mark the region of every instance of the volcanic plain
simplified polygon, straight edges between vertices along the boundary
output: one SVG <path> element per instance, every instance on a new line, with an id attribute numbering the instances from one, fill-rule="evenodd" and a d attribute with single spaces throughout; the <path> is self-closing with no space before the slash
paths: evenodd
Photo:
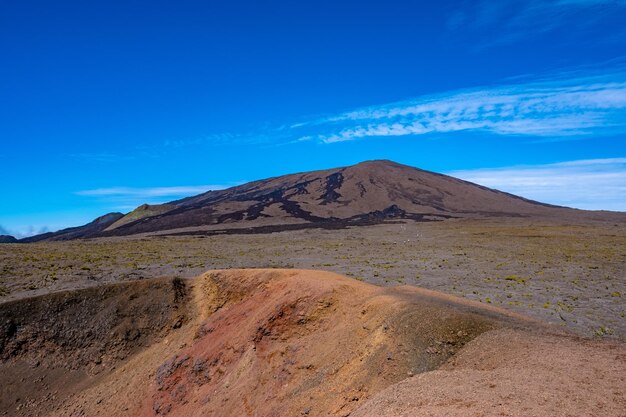
<path id="1" fill-rule="evenodd" d="M 626 224 L 598 222 L 574 223 L 502 218 L 489 220 L 460 219 L 435 222 L 415 222 L 411 221 L 335 230 L 313 229 L 275 233 L 205 236 L 172 236 L 141 238 L 117 238 L 24 244 L 4 244 L 0 253 L 0 300 L 8 301 L 55 291 L 96 286 L 100 284 L 157 277 L 190 278 L 210 269 L 241 268 L 302 268 L 332 271 L 366 282 L 383 286 L 413 285 L 501 307 L 565 327 L 585 336 L 626 338 Z"/>

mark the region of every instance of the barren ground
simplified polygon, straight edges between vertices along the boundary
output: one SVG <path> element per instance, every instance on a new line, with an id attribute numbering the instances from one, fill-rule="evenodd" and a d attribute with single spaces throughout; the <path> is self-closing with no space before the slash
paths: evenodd
<path id="1" fill-rule="evenodd" d="M 498 306 L 566 327 L 586 336 L 626 338 L 626 225 L 609 223 L 560 224 L 522 219 L 466 220 L 420 223 L 389 224 L 340 230 L 314 229 L 258 235 L 238 235 L 146 238 L 118 238 L 102 240 L 25 244 L 0 245 L 0 302 L 65 289 L 80 288 L 106 282 L 124 281 L 156 277 L 193 277 L 209 269 L 270 267 L 322 269 L 348 275 L 360 280 L 384 286 L 415 285 Z"/>

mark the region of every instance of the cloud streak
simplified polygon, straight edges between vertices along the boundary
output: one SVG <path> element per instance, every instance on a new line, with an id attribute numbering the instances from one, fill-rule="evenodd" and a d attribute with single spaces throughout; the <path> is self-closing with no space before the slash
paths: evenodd
<path id="1" fill-rule="evenodd" d="M 542 165 L 456 171 L 448 172 L 446 174 L 459 178 L 542 202 L 589 210 L 605 210 L 626 211 L 626 158 L 581 160 Z"/>
<path id="2" fill-rule="evenodd" d="M 70 157 L 77 160 L 92 162 L 109 163 L 116 163 L 122 161 L 134 160 L 137 156 L 129 155 L 125 155 L 109 153 L 74 153 L 67 155 Z"/>
<path id="3" fill-rule="evenodd" d="M 178 199 L 203 193 L 208 191 L 226 189 L 233 185 L 221 185 L 215 184 L 213 185 L 183 186 L 163 187 L 148 187 L 144 188 L 124 187 L 115 187 L 84 190 L 75 192 L 76 195 L 87 197 L 96 198 L 99 202 L 104 203 L 113 209 L 122 211 L 131 210 L 142 204 L 159 204 Z"/>
<path id="4" fill-rule="evenodd" d="M 528 136 L 548 138 L 562 137 L 567 138 L 603 134 L 626 133 L 626 72 L 618 71 L 612 73 L 582 77 L 557 77 L 540 81 L 455 91 L 406 101 L 359 109 L 312 122 L 295 125 L 291 130 L 303 132 L 296 141 L 317 140 L 327 144 L 371 137 L 386 137 L 475 131 L 507 136 Z"/>
<path id="5" fill-rule="evenodd" d="M 448 18 L 447 27 L 454 34 L 471 33 L 483 33 L 487 40 L 479 45 L 477 49 L 483 49 L 498 45 L 514 43 L 566 28 L 570 36 L 584 38 L 588 30 L 600 27 L 603 22 L 613 19 L 626 11 L 626 1 L 622 0 L 503 0 L 499 1 L 482 0 L 461 2 L 456 10 L 452 11 Z M 599 38 L 611 40 L 611 32 L 596 31 Z M 495 32 L 499 36 L 492 36 Z"/>
<path id="6" fill-rule="evenodd" d="M 230 187 L 225 185 L 199 185 L 197 186 L 185 186 L 163 187 L 134 188 L 132 187 L 120 187 L 102 188 L 89 190 L 85 190 L 76 192 L 77 195 L 86 196 L 106 197 L 111 196 L 122 196 L 138 198 L 165 197 L 172 197 L 198 194 L 212 190 L 220 190 Z"/>

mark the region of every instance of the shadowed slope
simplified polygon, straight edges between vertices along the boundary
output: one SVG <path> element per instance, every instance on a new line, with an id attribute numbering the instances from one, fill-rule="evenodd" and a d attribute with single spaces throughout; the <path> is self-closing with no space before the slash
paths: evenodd
<path id="1" fill-rule="evenodd" d="M 128 358 L 136 355 L 155 342 L 161 342 L 173 328 L 181 327 L 188 319 L 187 293 L 184 281 L 177 279 L 154 279 L 116 284 L 73 291 L 66 291 L 0 304 L 0 415 L 43 416 L 59 405 L 61 401 L 100 381 L 113 369 Z"/>

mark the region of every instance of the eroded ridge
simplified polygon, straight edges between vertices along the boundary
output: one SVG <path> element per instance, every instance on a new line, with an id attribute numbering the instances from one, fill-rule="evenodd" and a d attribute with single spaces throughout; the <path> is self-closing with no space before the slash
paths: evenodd
<path id="1" fill-rule="evenodd" d="M 71 344 L 71 332 L 52 332 L 42 339 L 23 332 L 25 325 L 5 331 L 2 369 L 13 371 L 2 375 L 3 386 L 20 386 L 20 403 L 3 403 L 2 411 L 11 415 L 92 416 L 330 416 L 419 415 L 428 408 L 435 416 L 459 409 L 458 390 L 444 382 L 456 378 L 468 388 L 481 372 L 507 373 L 528 364 L 530 370 L 546 365 L 545 378 L 555 378 L 564 369 L 547 365 L 535 347 L 562 341 L 550 353 L 566 357 L 582 346 L 589 352 L 606 349 L 608 345 L 579 339 L 508 311 L 413 287 L 382 288 L 324 271 L 259 269 L 210 271 L 192 280 L 154 280 L 88 290 L 62 296 L 83 301 L 70 303 L 85 329 L 94 328 L 100 314 L 86 314 L 101 304 L 113 317 L 100 342 L 86 340 L 84 345 Z M 624 345 L 612 344 L 610 367 L 583 378 L 559 378 L 560 385 L 542 384 L 542 393 L 558 395 L 567 383 L 578 404 L 591 405 L 585 398 L 585 386 L 603 381 L 614 396 L 603 400 L 604 410 L 610 411 L 623 404 L 624 391 L 613 371 L 624 368 Z M 509 407 L 514 411 L 529 398 L 524 391 L 508 391 L 476 409 L 488 415 L 492 404 L 501 413 Z M 73 367 L 46 359 L 45 350 L 49 339 L 54 339 L 67 358 L 86 358 Z M 65 317 L 66 304 L 50 302 L 61 296 L 53 295 L 30 301 L 56 317 Z M 128 343 L 117 358 L 110 355 L 119 339 L 119 323 L 125 323 L 129 335 L 140 333 L 137 344 Z M 37 374 L 46 382 L 35 395 L 26 380 Z M 52 375 L 76 375 L 74 383 L 56 387 Z M 16 346 L 16 340 L 30 340 L 28 349 L 14 350 L 6 357 L 7 346 Z M 520 376 L 516 383 L 524 383 L 541 374 L 535 373 Z M 431 403 L 425 393 L 438 392 L 440 403 Z M 511 366 L 503 355 L 508 348 L 514 360 Z M 411 401 L 414 393 L 423 399 L 419 402 Z"/>

